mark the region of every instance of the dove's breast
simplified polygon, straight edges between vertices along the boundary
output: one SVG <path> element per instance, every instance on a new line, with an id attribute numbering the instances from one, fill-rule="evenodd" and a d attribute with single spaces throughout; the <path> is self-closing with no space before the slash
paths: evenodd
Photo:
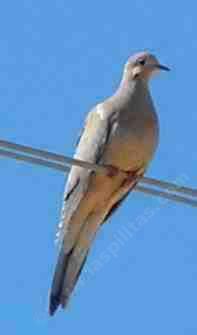
<path id="1" fill-rule="evenodd" d="M 157 147 L 159 134 L 159 125 L 157 115 L 154 108 L 152 100 L 148 92 L 142 92 L 139 94 L 133 94 L 131 98 L 126 100 L 124 97 L 124 103 L 121 104 L 121 100 L 116 102 L 119 108 L 115 114 L 115 118 L 112 127 L 109 141 L 103 156 L 103 163 L 114 165 L 126 170 L 136 169 L 142 166 L 147 165 L 152 158 Z"/>

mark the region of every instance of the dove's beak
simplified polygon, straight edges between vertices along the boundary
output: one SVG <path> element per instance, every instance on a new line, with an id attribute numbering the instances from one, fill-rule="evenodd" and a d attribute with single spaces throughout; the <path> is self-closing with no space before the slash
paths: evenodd
<path id="1" fill-rule="evenodd" d="M 161 64 L 156 63 L 154 64 L 147 64 L 145 65 L 147 69 L 148 68 L 153 70 L 157 70 L 170 71 L 170 68 Z"/>
<path id="2" fill-rule="evenodd" d="M 170 68 L 164 65 L 159 64 L 155 64 L 154 67 L 157 69 L 166 71 L 170 71 Z"/>

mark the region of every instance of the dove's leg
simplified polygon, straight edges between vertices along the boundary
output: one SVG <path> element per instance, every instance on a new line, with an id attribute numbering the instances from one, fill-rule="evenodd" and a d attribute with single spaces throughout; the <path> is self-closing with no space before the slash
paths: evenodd
<path id="1" fill-rule="evenodd" d="M 144 168 L 136 169 L 137 170 L 125 171 L 123 170 L 118 168 L 118 167 L 111 165 L 103 165 L 108 169 L 107 176 L 112 178 L 115 177 L 120 174 L 125 175 L 125 182 L 127 182 L 129 183 L 135 180 L 135 179 L 137 180 L 141 177 L 143 176 L 144 172 Z"/>
<path id="2" fill-rule="evenodd" d="M 120 172 L 121 170 L 118 168 L 114 166 L 110 165 L 105 165 L 105 166 L 108 170 L 107 172 L 107 176 L 112 178 L 117 176 Z"/>
<path id="3" fill-rule="evenodd" d="M 124 186 L 128 185 L 133 184 L 133 187 L 131 188 L 134 188 L 139 180 L 144 174 L 144 168 L 143 170 L 141 169 L 136 169 L 138 170 L 130 171 L 126 172 L 126 177 L 124 182 Z"/>

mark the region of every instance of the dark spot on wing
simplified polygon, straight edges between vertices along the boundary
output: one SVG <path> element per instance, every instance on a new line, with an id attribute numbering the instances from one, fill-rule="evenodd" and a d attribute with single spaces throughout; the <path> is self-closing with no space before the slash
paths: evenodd
<path id="1" fill-rule="evenodd" d="M 65 201 L 67 201 L 68 200 L 70 196 L 76 188 L 78 185 L 80 181 L 80 178 L 77 178 L 76 182 L 72 188 L 67 190 L 69 191 L 67 192 L 65 197 L 64 200 Z"/>

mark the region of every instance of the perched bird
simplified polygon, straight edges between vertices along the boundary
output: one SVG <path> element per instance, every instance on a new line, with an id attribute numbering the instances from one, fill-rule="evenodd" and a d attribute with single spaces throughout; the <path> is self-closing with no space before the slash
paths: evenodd
<path id="1" fill-rule="evenodd" d="M 91 171 L 80 167 L 73 166 L 68 177 L 64 197 L 64 201 L 60 226 L 61 246 L 50 293 L 49 310 L 50 315 L 54 314 L 59 305 L 65 308 L 86 260 L 90 247 L 99 228 L 109 217 L 133 188 L 143 175 L 155 152 L 158 143 L 159 129 L 158 120 L 148 86 L 149 80 L 156 71 L 170 69 L 165 66 L 161 65 L 155 56 L 147 52 L 141 52 L 129 58 L 124 68 L 123 76 L 119 87 L 114 95 L 94 107 L 88 115 L 74 157 L 92 163 L 108 166 L 108 174 Z"/>

